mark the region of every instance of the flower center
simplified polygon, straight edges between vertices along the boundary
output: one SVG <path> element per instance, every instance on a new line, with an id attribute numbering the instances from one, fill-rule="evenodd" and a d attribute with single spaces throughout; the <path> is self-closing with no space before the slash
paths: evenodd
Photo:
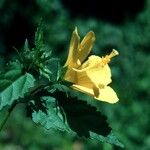
<path id="1" fill-rule="evenodd" d="M 120 54 L 119 53 L 117 50 L 113 49 L 111 53 L 110 54 L 105 56 L 106 57 L 102 57 L 102 66 L 103 66 L 109 63 L 111 59 L 112 58 Z"/>

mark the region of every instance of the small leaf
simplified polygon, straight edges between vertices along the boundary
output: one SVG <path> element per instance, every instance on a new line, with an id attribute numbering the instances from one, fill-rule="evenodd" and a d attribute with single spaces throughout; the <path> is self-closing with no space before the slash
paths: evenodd
<path id="1" fill-rule="evenodd" d="M 50 80 L 53 82 L 59 81 L 58 80 L 60 76 L 60 69 L 61 71 L 60 64 L 60 60 L 56 58 L 52 58 L 48 60 L 47 63 L 47 67 L 51 73 L 50 76 Z"/>
<path id="2" fill-rule="evenodd" d="M 41 20 L 38 26 L 37 30 L 35 34 L 34 44 L 35 44 L 36 49 L 39 49 L 37 50 L 41 49 L 42 46 L 43 48 L 43 35 L 42 26 L 42 22 Z"/>
<path id="3" fill-rule="evenodd" d="M 38 123 L 45 127 L 47 130 L 51 130 L 49 129 L 64 131 L 62 132 L 67 131 L 68 133 L 69 129 L 65 123 L 64 123 L 62 118 L 60 118 L 62 117 L 58 115 L 56 110 L 52 107 L 50 106 L 47 112 L 47 114 L 46 114 L 40 110 L 38 112 L 34 111 L 32 115 L 32 118 L 35 123 Z"/>
<path id="4" fill-rule="evenodd" d="M 24 51 L 27 51 L 25 52 L 30 51 L 28 39 L 26 39 L 24 45 Z"/>
<path id="5" fill-rule="evenodd" d="M 97 140 L 102 142 L 106 142 L 120 147 L 123 148 L 124 148 L 124 146 L 116 137 L 111 130 L 111 133 L 106 137 L 99 135 L 93 132 L 90 132 L 90 139 Z"/>
<path id="6" fill-rule="evenodd" d="M 66 86 L 67 85 L 62 84 L 54 84 L 52 87 L 52 91 L 59 91 L 67 93 L 71 90 Z"/>
<path id="7" fill-rule="evenodd" d="M 12 78 L 0 79 L 0 86 L 2 82 L 3 84 L 0 89 L 1 90 L 0 93 L 0 111 L 4 106 L 8 105 L 10 105 L 14 102 L 12 101 L 19 99 L 17 98 L 21 98 L 24 97 L 25 93 L 27 93 L 29 89 L 30 88 L 34 86 L 34 82 L 35 80 L 31 74 L 27 73 L 26 74 L 18 76 L 18 77 L 14 79 L 15 78 Z M 13 74 L 12 75 L 13 77 Z M 12 80 L 13 79 L 15 80 Z"/>
<path id="8" fill-rule="evenodd" d="M 28 117 L 32 118 L 32 114 L 34 111 L 38 112 L 40 110 L 46 114 L 47 114 L 47 112 L 46 101 L 40 97 L 36 97 L 38 96 L 34 97 L 34 99 L 29 101 L 27 105 L 26 106 L 26 113 L 27 117 Z"/>

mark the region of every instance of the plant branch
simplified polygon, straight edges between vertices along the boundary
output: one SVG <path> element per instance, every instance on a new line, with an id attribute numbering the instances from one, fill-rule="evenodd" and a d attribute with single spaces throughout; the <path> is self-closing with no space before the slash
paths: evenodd
<path id="1" fill-rule="evenodd" d="M 12 112 L 17 104 L 17 101 L 15 101 L 8 110 L 8 112 L 6 116 L 2 122 L 2 124 L 0 126 L 0 133 L 3 128 L 9 117 Z"/>

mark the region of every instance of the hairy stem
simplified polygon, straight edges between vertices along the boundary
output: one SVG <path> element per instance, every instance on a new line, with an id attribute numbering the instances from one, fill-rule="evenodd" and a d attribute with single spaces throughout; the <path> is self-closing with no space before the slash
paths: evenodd
<path id="1" fill-rule="evenodd" d="M 0 126 L 0 133 L 6 123 L 11 113 L 14 109 L 17 104 L 17 102 L 15 101 L 8 110 L 8 112 L 6 116 L 2 122 L 2 124 Z"/>

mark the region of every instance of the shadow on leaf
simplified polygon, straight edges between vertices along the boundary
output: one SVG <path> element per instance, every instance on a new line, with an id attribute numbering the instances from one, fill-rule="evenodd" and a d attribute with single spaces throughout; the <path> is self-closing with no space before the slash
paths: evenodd
<path id="1" fill-rule="evenodd" d="M 63 109 L 66 116 L 67 121 L 70 128 L 78 134 L 79 136 L 90 137 L 90 131 L 95 133 L 98 134 L 105 136 L 109 135 L 111 129 L 108 124 L 106 120 L 107 120 L 106 116 L 105 116 L 96 110 L 96 108 L 88 104 L 85 101 L 79 100 L 75 97 L 67 96 L 65 92 L 60 91 L 54 92 L 59 104 L 59 106 Z"/>

